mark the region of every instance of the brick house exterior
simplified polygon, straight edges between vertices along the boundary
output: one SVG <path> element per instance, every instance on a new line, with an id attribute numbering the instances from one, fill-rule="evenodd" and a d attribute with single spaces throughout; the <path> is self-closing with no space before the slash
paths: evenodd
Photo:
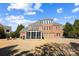
<path id="1" fill-rule="evenodd" d="M 40 20 L 34 23 L 30 24 L 27 28 L 23 28 L 20 32 L 20 37 L 24 39 L 44 39 L 51 38 L 49 39 L 54 38 L 62 38 L 63 36 L 63 30 L 62 25 L 57 23 L 52 20 L 54 19 L 42 19 L 44 20 Z"/>

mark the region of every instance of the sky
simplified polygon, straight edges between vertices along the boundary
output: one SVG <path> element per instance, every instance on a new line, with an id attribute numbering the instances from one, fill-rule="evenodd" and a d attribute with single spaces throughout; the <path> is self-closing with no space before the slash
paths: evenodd
<path id="1" fill-rule="evenodd" d="M 79 19 L 79 3 L 0 3 L 0 24 L 10 26 L 12 27 L 12 31 L 15 31 L 18 25 L 18 24 L 22 24 L 26 27 L 27 26 L 30 24 L 39 20 L 41 20 L 45 18 L 50 18 L 51 20 L 51 18 L 56 22 L 61 24 L 65 24 L 67 22 L 73 23 L 75 20 L 75 19 Z"/>

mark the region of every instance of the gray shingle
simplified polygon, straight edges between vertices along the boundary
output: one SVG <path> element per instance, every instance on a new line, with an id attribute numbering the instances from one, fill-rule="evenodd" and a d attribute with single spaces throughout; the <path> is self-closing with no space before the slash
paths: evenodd
<path id="1" fill-rule="evenodd" d="M 24 28 L 19 32 L 27 32 L 28 30 L 28 28 Z"/>

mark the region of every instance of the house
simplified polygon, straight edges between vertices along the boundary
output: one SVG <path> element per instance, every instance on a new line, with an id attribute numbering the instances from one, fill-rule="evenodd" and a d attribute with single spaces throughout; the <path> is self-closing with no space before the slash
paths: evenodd
<path id="1" fill-rule="evenodd" d="M 9 26 L 2 26 L 4 27 L 4 30 L 6 33 L 10 33 L 11 31 L 11 27 Z"/>
<path id="2" fill-rule="evenodd" d="M 0 25 L 1 26 L 4 28 L 5 33 L 10 33 L 11 31 L 11 27 L 9 26 L 5 26 L 1 24 Z"/>
<path id="3" fill-rule="evenodd" d="M 63 30 L 62 25 L 53 21 L 53 19 L 42 19 L 44 20 L 40 20 L 36 22 L 29 25 L 28 26 L 27 28 L 23 28 L 20 32 L 20 38 L 25 39 L 44 39 L 51 38 L 49 39 L 54 38 L 62 38 L 63 36 Z"/>

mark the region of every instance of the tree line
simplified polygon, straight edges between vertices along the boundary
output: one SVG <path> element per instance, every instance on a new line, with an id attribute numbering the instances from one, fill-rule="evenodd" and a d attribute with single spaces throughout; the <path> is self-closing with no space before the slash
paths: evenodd
<path id="1" fill-rule="evenodd" d="M 20 26 L 19 24 L 15 32 L 5 33 L 4 28 L 4 26 L 0 26 L 0 38 L 10 38 L 10 37 L 14 38 L 16 38 L 14 37 L 19 38 L 20 34 L 19 32 L 25 27 L 21 24 Z"/>
<path id="2" fill-rule="evenodd" d="M 76 19 L 73 24 L 72 24 L 68 22 L 65 24 L 63 29 L 64 31 L 64 35 L 63 33 L 64 37 L 71 38 L 79 38 L 79 19 Z"/>

